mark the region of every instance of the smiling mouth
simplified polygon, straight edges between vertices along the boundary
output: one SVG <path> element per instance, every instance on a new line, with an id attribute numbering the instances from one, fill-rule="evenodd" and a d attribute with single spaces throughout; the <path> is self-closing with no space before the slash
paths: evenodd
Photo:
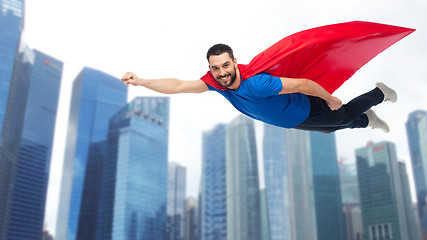
<path id="1" fill-rule="evenodd" d="M 232 74 L 227 74 L 229 75 L 221 76 L 218 78 L 223 82 L 228 81 L 226 80 L 230 80 L 229 79 L 231 75 Z"/>

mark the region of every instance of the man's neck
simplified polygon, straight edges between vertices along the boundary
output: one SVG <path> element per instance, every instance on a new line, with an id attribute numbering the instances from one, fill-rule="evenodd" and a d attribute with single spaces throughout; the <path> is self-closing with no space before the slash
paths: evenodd
<path id="1" fill-rule="evenodd" d="M 234 82 L 228 89 L 233 91 L 237 90 L 240 86 L 242 80 L 241 79 L 240 71 L 238 67 L 237 69 L 236 74 L 236 80 Z"/>

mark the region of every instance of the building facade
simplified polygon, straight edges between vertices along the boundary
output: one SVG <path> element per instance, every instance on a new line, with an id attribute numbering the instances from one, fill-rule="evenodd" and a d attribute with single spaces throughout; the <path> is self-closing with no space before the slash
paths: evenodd
<path id="1" fill-rule="evenodd" d="M 265 191 L 267 207 L 270 240 L 292 240 L 292 228 L 291 226 L 292 218 L 291 214 L 289 180 L 288 157 L 286 137 L 286 130 L 272 125 L 264 124 L 263 147 L 264 176 L 265 178 Z"/>
<path id="2" fill-rule="evenodd" d="M 30 49 L 22 42 L 16 58 L 12 77 L 3 127 L 1 159 L 7 163 L 0 167 L 7 171 L 9 190 L 1 194 L 8 199 L 6 215 L 3 216 L 2 234 L 5 239 L 30 239 L 39 238 L 43 231 L 45 206 L 53 141 L 63 63 L 39 51 Z"/>
<path id="3" fill-rule="evenodd" d="M 310 142 L 310 149 L 313 178 L 314 196 L 314 201 L 316 213 L 317 235 L 319 239 L 339 240 L 340 239 L 344 239 L 345 233 L 345 229 L 343 216 L 339 172 L 335 136 L 335 134 L 325 134 L 317 132 L 309 132 Z"/>
<path id="4" fill-rule="evenodd" d="M 253 120 L 247 117 L 240 115 L 233 120 L 227 127 L 226 136 L 226 157 L 227 201 L 227 238 L 235 240 L 258 240 L 262 238 L 260 199 L 259 177 L 254 124 Z"/>
<path id="5" fill-rule="evenodd" d="M 348 164 L 341 163 L 339 166 L 340 170 L 340 178 L 342 198 L 344 218 L 345 226 L 346 240 L 362 240 L 363 236 L 363 231 L 362 214 L 360 206 L 360 198 L 358 182 L 357 171 L 356 165 L 354 163 Z"/>
<path id="6" fill-rule="evenodd" d="M 287 149 L 293 150 L 288 152 L 289 180 L 291 184 L 289 186 L 289 196 L 291 215 L 292 239 L 299 240 L 316 240 L 317 238 L 316 214 L 314 200 L 314 194 L 313 171 L 311 161 L 311 154 L 309 150 L 310 145 L 309 136 L 309 132 L 292 129 L 288 129 L 286 133 Z"/>
<path id="7" fill-rule="evenodd" d="M 2 23 L 0 26 L 0 94 L 0 126 L 3 126 L 3 124 L 9 92 L 15 60 L 21 40 L 22 32 L 24 28 L 24 7 L 25 3 L 24 0 L 0 0 L 0 22 Z M 2 127 L 0 127 L 0 137 L 2 134 Z"/>
<path id="8" fill-rule="evenodd" d="M 362 212 L 364 240 L 383 239 L 409 239 L 407 220 L 405 212 L 402 183 L 398 166 L 396 150 L 394 144 L 390 142 L 383 142 L 375 143 L 369 142 L 367 146 L 356 150 L 356 156 L 361 205 Z"/>
<path id="9" fill-rule="evenodd" d="M 398 162 L 399 171 L 400 179 L 401 177 L 403 201 L 405 210 L 406 221 L 405 219 L 405 221 L 407 225 L 409 239 L 413 239 L 416 240 L 420 239 L 420 231 L 419 224 L 416 220 L 415 212 L 413 208 L 413 200 L 412 202 L 410 187 L 409 180 L 406 167 L 406 164 L 402 162 Z"/>
<path id="10" fill-rule="evenodd" d="M 73 84 L 67 133 L 67 137 L 60 194 L 56 231 L 56 238 L 61 239 L 76 239 L 85 177 L 89 154 L 93 145 L 107 140 L 109 121 L 114 114 L 126 104 L 127 100 L 127 88 L 120 80 L 116 78 L 94 69 L 85 67 L 78 75 Z"/>
<path id="11" fill-rule="evenodd" d="M 416 192 L 418 209 L 417 213 L 419 220 L 420 226 L 422 233 L 423 239 L 427 239 L 427 180 L 426 176 L 427 170 L 427 112 L 422 110 L 418 110 L 411 113 L 410 114 L 406 123 L 406 128 L 408 141 L 411 160 L 413 172 L 414 181 Z"/>
<path id="12" fill-rule="evenodd" d="M 198 201 L 194 197 L 188 196 L 186 202 L 186 221 L 185 228 L 186 226 L 185 235 L 185 240 L 199 240 L 199 233 L 198 235 L 199 228 L 198 223 L 199 225 L 198 216 Z"/>
<path id="13" fill-rule="evenodd" d="M 167 210 L 166 233 L 166 239 L 171 240 L 184 240 L 185 234 L 186 200 L 186 168 L 178 164 L 170 161 L 168 169 L 168 177 Z"/>
<path id="14" fill-rule="evenodd" d="M 345 235 L 344 224 L 338 166 L 335 139 L 335 134 L 323 134 L 314 132 L 302 131 L 288 128 L 285 132 L 285 136 L 286 150 L 285 159 L 289 184 L 287 189 L 289 198 L 289 205 L 291 229 L 291 239 L 305 240 L 318 239 L 344 239 Z M 268 188 L 267 179 L 266 186 Z"/>
<path id="15" fill-rule="evenodd" d="M 201 194 L 199 198 L 200 218 L 200 240 L 227 240 L 227 198 L 226 175 L 226 124 L 219 124 L 209 131 L 204 132 L 202 138 L 202 161 Z"/>
<path id="16" fill-rule="evenodd" d="M 11 138 L 3 133 L 4 123 L 6 116 L 6 109 L 9 102 L 9 94 L 11 90 L 12 77 L 13 72 L 21 37 L 21 33 L 23 29 L 24 17 L 24 0 L 0 0 L 0 87 L 0 171 L 0 192 L 2 193 L 0 196 L 0 238 L 7 238 L 8 221 L 10 213 L 10 207 L 12 199 L 13 187 L 12 180 L 13 182 L 16 166 L 16 162 L 6 156 L 9 155 L 7 148 L 5 141 L 10 141 L 5 138 Z M 19 84 L 15 81 L 15 90 L 12 90 L 16 92 Z M 16 159 L 17 150 L 16 149 L 12 155 Z"/>
<path id="17" fill-rule="evenodd" d="M 96 228 L 95 239 L 103 240 L 110 239 L 165 239 L 166 208 L 167 202 L 168 143 L 169 123 L 169 98 L 161 97 L 137 97 L 111 118 L 109 127 L 107 159 L 104 164 L 101 185 L 98 220 Z"/>

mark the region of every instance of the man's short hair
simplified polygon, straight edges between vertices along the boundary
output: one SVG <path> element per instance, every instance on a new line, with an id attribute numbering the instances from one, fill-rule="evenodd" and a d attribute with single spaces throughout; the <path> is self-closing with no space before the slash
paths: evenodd
<path id="1" fill-rule="evenodd" d="M 215 55 L 217 56 L 222 54 L 226 52 L 228 53 L 231 59 L 235 59 L 234 58 L 233 50 L 228 45 L 222 44 L 215 44 L 208 50 L 207 55 L 207 59 L 209 63 L 209 58 L 210 56 Z"/>

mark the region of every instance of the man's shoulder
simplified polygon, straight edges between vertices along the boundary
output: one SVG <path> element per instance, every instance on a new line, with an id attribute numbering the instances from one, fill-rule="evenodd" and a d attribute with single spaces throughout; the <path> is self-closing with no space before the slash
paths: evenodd
<path id="1" fill-rule="evenodd" d="M 246 80 L 247 82 L 248 90 L 254 94 L 261 96 L 270 96 L 278 94 L 278 92 L 280 92 L 282 88 L 282 84 L 280 78 L 272 76 L 271 74 L 263 72 L 257 74 Z"/>
<path id="2" fill-rule="evenodd" d="M 270 74 L 265 72 L 261 72 L 247 79 L 248 81 L 249 79 L 248 83 L 250 83 L 259 87 L 264 85 L 269 84 L 273 81 L 281 80 L 280 79 L 279 77 L 275 77 Z"/>
<path id="3" fill-rule="evenodd" d="M 265 72 L 261 72 L 251 77 L 252 78 L 257 78 L 270 77 L 274 77 L 270 74 Z"/>

